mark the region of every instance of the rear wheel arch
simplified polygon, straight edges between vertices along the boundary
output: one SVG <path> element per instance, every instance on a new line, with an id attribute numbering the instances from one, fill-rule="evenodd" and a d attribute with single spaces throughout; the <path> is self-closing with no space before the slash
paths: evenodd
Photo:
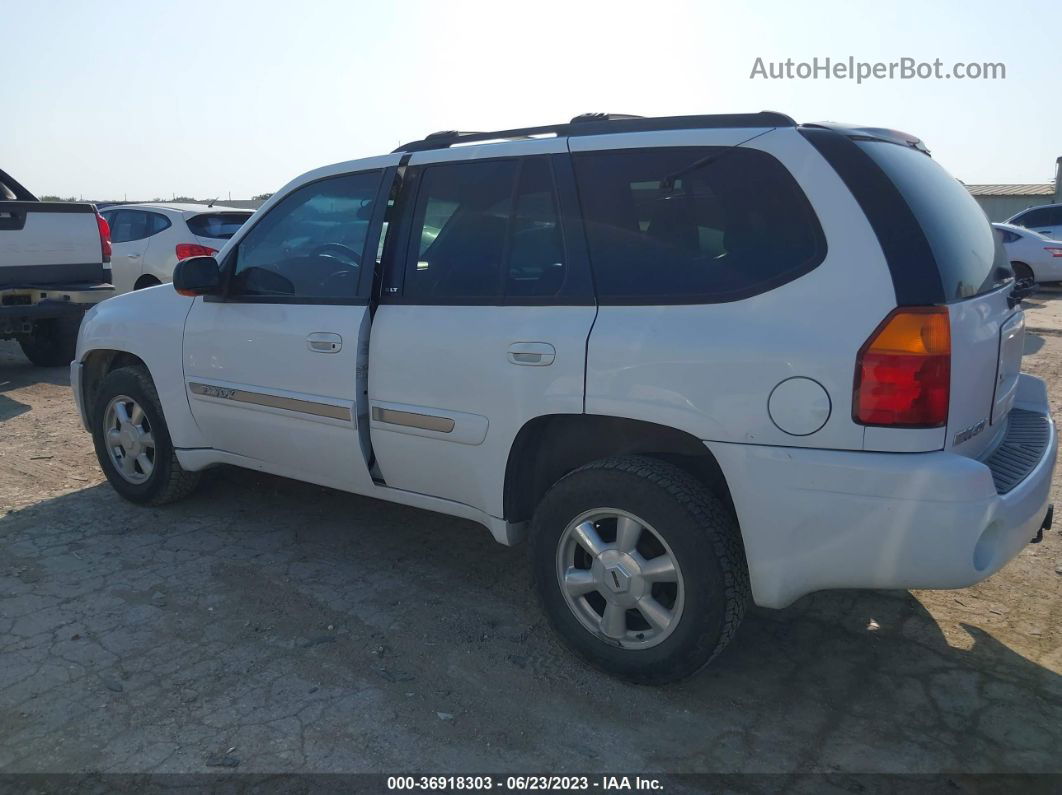
<path id="1" fill-rule="evenodd" d="M 517 434 L 511 447 L 506 467 L 504 494 L 504 515 L 509 522 L 529 521 L 538 503 L 553 484 L 569 473 L 589 463 L 614 456 L 638 455 L 671 463 L 688 473 L 704 485 L 733 513 L 734 507 L 727 482 L 719 464 L 706 445 L 695 436 L 672 427 L 619 417 L 578 414 L 560 414 L 536 417 L 526 423 Z"/>
<path id="2" fill-rule="evenodd" d="M 161 284 L 161 280 L 150 274 L 142 274 L 136 281 L 132 290 L 138 290 L 153 286 L 157 286 Z"/>

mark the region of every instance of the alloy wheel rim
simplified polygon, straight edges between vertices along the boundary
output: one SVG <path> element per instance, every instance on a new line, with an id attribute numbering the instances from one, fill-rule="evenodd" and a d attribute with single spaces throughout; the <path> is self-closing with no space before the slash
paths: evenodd
<path id="1" fill-rule="evenodd" d="M 586 629 L 606 643 L 626 649 L 648 648 L 663 642 L 674 632 L 681 618 L 684 605 L 684 583 L 677 559 L 667 542 L 649 523 L 629 512 L 612 508 L 599 508 L 582 513 L 570 522 L 561 535 L 557 548 L 557 576 L 562 595 L 575 616 Z"/>
<path id="2" fill-rule="evenodd" d="M 104 413 L 104 440 L 110 460 L 116 472 L 127 482 L 137 485 L 145 483 L 151 476 L 154 470 L 156 453 L 155 441 L 152 427 L 142 407 L 133 399 L 125 395 L 118 395 L 109 402 Z"/>

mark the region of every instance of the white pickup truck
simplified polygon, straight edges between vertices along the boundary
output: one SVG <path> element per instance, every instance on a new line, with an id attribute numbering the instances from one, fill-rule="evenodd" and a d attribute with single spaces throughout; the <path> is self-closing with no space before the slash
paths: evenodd
<path id="1" fill-rule="evenodd" d="M 74 357 L 77 335 L 82 316 L 89 307 L 113 295 L 110 279 L 110 244 L 108 224 L 90 203 L 42 202 L 6 173 L 0 170 L 0 339 L 16 339 L 27 357 L 37 366 L 59 366 L 68 364 Z"/>

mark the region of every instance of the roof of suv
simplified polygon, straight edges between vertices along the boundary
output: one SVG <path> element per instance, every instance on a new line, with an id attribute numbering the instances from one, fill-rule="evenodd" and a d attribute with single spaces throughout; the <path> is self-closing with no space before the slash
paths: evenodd
<path id="1" fill-rule="evenodd" d="M 452 130 L 431 133 L 423 139 L 406 143 L 392 151 L 396 153 L 410 153 L 467 144 L 527 140 L 549 137 L 572 137 L 576 136 L 683 129 L 804 127 L 828 129 L 853 138 L 881 140 L 911 147 L 928 154 L 928 150 L 920 139 L 907 133 L 885 128 L 867 127 L 829 122 L 820 122 L 801 125 L 787 115 L 773 111 L 762 111 L 757 113 L 644 117 L 627 114 L 589 113 L 574 117 L 568 123 L 485 132 L 471 132 Z"/>

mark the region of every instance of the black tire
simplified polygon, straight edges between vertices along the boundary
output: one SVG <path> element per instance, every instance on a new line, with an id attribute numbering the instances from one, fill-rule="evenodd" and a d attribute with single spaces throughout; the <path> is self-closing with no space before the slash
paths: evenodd
<path id="1" fill-rule="evenodd" d="M 162 283 L 156 278 L 149 275 L 144 275 L 138 279 L 133 288 L 134 291 L 160 285 Z"/>
<path id="2" fill-rule="evenodd" d="M 1014 270 L 1016 281 L 1035 280 L 1034 274 L 1030 266 L 1025 263 L 1016 261 L 1011 263 L 1012 270 Z"/>
<path id="3" fill-rule="evenodd" d="M 76 347 L 81 318 L 78 316 L 44 320 L 35 322 L 32 336 L 28 338 L 19 338 L 19 344 L 24 354 L 35 366 L 44 367 L 68 366 L 73 360 L 76 354 Z"/>
<path id="4" fill-rule="evenodd" d="M 95 451 L 101 468 L 114 489 L 125 499 L 138 504 L 156 506 L 180 500 L 193 492 L 200 481 L 200 473 L 183 471 L 176 457 L 156 389 L 148 373 L 142 367 L 122 367 L 106 375 L 101 384 L 90 417 Z M 108 451 L 105 439 L 105 414 L 112 399 L 121 395 L 128 396 L 141 406 L 154 439 L 154 466 L 150 475 L 144 483 L 132 483 L 118 471 Z"/>
<path id="5" fill-rule="evenodd" d="M 552 487 L 537 507 L 532 525 L 530 542 L 535 588 L 555 630 L 572 650 L 595 666 L 611 674 L 637 683 L 662 684 L 687 678 L 711 662 L 733 638 L 750 602 L 748 570 L 736 517 L 704 485 L 679 468 L 660 460 L 630 456 L 604 459 L 584 466 L 564 477 Z M 605 507 L 626 511 L 648 523 L 668 546 L 682 573 L 685 603 L 674 630 L 656 645 L 645 648 L 624 648 L 585 627 L 565 598 L 558 573 L 558 547 L 569 524 L 583 513 Z"/>

